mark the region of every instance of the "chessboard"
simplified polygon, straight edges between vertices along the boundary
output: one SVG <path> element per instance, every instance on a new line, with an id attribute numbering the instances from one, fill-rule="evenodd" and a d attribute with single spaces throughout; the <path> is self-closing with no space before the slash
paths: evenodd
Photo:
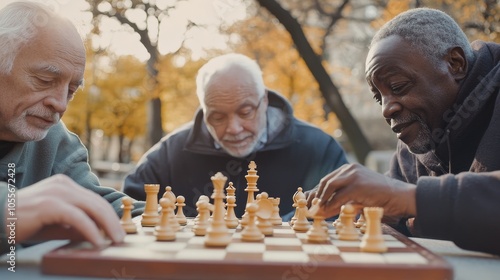
<path id="1" fill-rule="evenodd" d="M 453 279 L 452 267 L 440 257 L 427 250 L 385 224 L 382 224 L 382 232 L 387 251 L 383 253 L 368 253 L 360 251 L 360 241 L 346 241 L 340 240 L 332 223 L 328 223 L 329 240 L 319 243 L 307 241 L 306 232 L 296 232 L 286 223 L 273 227 L 273 235 L 256 242 L 245 242 L 241 240 L 241 227 L 230 229 L 231 241 L 226 247 L 208 247 L 204 245 L 205 236 L 195 236 L 192 230 L 194 219 L 188 219 L 188 223 L 176 232 L 176 238 L 172 241 L 157 241 L 154 235 L 154 227 L 142 227 L 139 218 L 133 219 L 137 225 L 138 233 L 127 235 L 122 244 L 110 244 L 103 248 L 95 248 L 87 242 L 72 243 L 48 253 L 42 259 L 42 272 L 51 275 L 106 277 L 117 279 L 303 279 L 372 279 L 428 279 Z"/>

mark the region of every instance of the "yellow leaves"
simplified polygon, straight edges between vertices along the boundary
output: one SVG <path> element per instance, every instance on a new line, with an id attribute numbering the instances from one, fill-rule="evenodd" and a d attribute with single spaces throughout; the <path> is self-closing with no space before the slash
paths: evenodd
<path id="1" fill-rule="evenodd" d="M 372 26 L 376 29 L 378 29 L 385 23 L 393 18 L 397 15 L 409 9 L 410 8 L 411 1 L 391 0 L 389 0 L 387 4 L 386 9 L 383 10 L 382 16 L 372 22 Z"/>
<path id="2" fill-rule="evenodd" d="M 458 22 L 471 41 L 479 39 L 489 41 L 500 42 L 500 24 L 500 6 L 497 1 L 457 0 L 425 0 L 420 2 L 420 7 L 428 7 L 438 9 L 447 13 Z M 390 0 L 382 13 L 382 16 L 372 22 L 372 26 L 377 29 L 381 27 L 386 22 L 398 14 L 414 7 L 415 1 L 409 0 Z"/>
<path id="3" fill-rule="evenodd" d="M 131 56 L 114 57 L 108 56 L 99 58 L 91 56 L 87 59 L 92 59 L 88 64 L 85 74 L 86 86 L 78 92 L 63 118 L 69 129 L 80 135 L 89 129 L 101 128 L 106 136 L 117 135 L 121 135 L 132 139 L 145 133 L 146 121 L 146 111 L 147 94 L 145 84 L 147 76 L 144 63 Z"/>
<path id="4" fill-rule="evenodd" d="M 194 113 L 199 105 L 196 93 L 196 86 L 195 82 L 197 71 L 205 62 L 204 60 L 193 61 L 188 56 L 181 60 L 185 63 L 181 64 L 177 63 L 180 55 L 166 55 L 161 58 L 157 66 L 159 72 L 157 80 L 158 82 L 159 95 L 161 99 L 163 108 L 162 116 L 163 129 L 168 133 L 185 123 L 190 121 L 193 117 Z M 186 56 L 191 54 L 185 54 Z"/>

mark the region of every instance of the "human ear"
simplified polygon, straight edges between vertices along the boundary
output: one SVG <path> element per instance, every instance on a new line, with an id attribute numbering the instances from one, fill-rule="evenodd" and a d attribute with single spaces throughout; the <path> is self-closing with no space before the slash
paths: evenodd
<path id="1" fill-rule="evenodd" d="M 460 47 L 454 47 L 448 52 L 447 59 L 449 70 L 451 74 L 452 74 L 456 81 L 462 80 L 466 75 L 467 73 L 467 58 L 466 60 L 465 54 L 462 48 Z"/>

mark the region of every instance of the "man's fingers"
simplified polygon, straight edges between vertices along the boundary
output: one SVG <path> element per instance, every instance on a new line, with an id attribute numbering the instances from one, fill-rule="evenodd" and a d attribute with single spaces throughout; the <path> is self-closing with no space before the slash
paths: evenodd
<path id="1" fill-rule="evenodd" d="M 31 241 L 38 241 L 57 240 L 68 239 L 74 241 L 85 241 L 85 237 L 78 231 L 72 227 L 61 225 L 51 225 L 43 228 L 32 237 L 28 239 Z"/>
<path id="2" fill-rule="evenodd" d="M 90 216 L 91 219 L 87 218 L 89 220 L 93 220 L 94 224 L 103 229 L 113 242 L 117 243 L 122 242 L 126 234 L 125 233 L 121 226 L 117 215 L 111 205 L 99 195 L 78 185 L 72 180 L 66 177 L 62 177 L 61 179 L 66 185 L 64 187 L 71 190 L 71 198 L 66 200 L 69 203 L 84 211 L 86 215 Z M 60 199 L 66 199 L 65 197 Z"/>
<path id="3" fill-rule="evenodd" d="M 70 204 L 64 203 L 60 203 L 53 207 L 51 211 L 46 213 L 44 220 L 44 225 L 64 225 L 68 227 L 72 228 L 80 234 L 87 240 L 96 246 L 101 246 L 105 244 L 105 240 L 101 234 L 99 229 L 91 218 L 81 209 Z"/>
<path id="4" fill-rule="evenodd" d="M 93 236 L 93 240 L 88 240 L 95 244 L 98 242 L 94 234 L 99 232 L 99 228 L 102 228 L 106 234 L 113 242 L 117 243 L 122 242 L 126 234 L 120 224 L 119 219 L 113 208 L 107 201 L 97 194 L 76 184 L 74 181 L 66 177 L 58 178 L 66 185 L 56 188 L 56 191 L 52 193 L 57 201 L 54 201 L 53 204 L 59 204 L 70 212 L 62 216 L 64 223 L 73 227 L 87 237 Z M 79 220 L 69 220 L 66 216 L 70 214 L 77 219 L 79 217 L 84 220 L 88 228 L 84 228 L 79 224 L 74 222 Z M 71 195 L 65 195 L 68 190 Z M 62 187 L 66 191 L 59 191 Z M 102 240 L 102 236 L 99 233 L 99 236 Z M 86 230 L 84 233 L 80 230 Z"/>

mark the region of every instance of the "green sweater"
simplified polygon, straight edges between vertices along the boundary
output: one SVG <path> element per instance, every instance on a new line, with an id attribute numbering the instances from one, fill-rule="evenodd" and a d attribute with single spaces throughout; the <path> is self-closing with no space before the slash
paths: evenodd
<path id="1" fill-rule="evenodd" d="M 83 187 L 92 190 L 107 200 L 113 207 L 119 216 L 121 216 L 121 199 L 124 194 L 112 188 L 100 186 L 97 176 L 91 172 L 88 162 L 88 151 L 76 135 L 68 131 L 62 122 L 59 123 L 50 129 L 46 137 L 41 141 L 21 143 L 15 146 L 7 155 L 0 159 L 0 254 L 5 253 L 10 246 L 7 242 L 8 233 L 5 232 L 6 213 L 4 213 L 9 192 L 9 188 L 13 190 L 12 186 L 21 189 L 56 174 L 64 174 L 68 176 Z M 137 215 L 143 212 L 144 202 L 135 201 L 134 205 L 133 216 Z M 15 164 L 15 172 L 8 169 Z M 18 217 L 17 223 L 22 222 L 22 217 Z M 9 179 L 15 178 L 15 183 Z"/>

